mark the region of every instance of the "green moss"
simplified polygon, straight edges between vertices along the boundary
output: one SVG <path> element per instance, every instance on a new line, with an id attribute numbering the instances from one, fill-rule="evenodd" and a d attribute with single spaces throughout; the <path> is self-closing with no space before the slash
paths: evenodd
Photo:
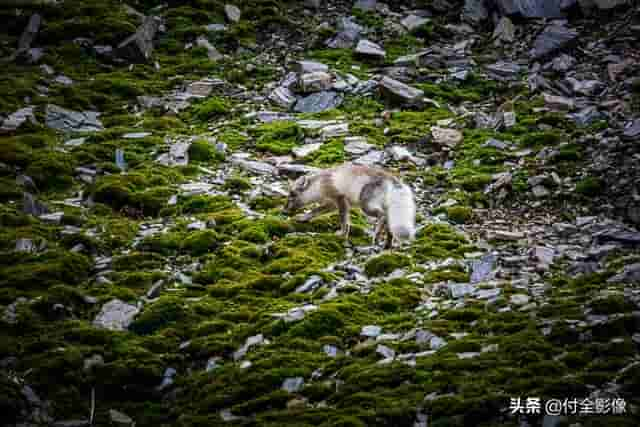
<path id="1" fill-rule="evenodd" d="M 220 116 L 228 114 L 230 110 L 230 104 L 225 100 L 218 97 L 211 97 L 200 103 L 196 104 L 192 107 L 192 113 L 195 118 L 201 121 L 207 121 Z"/>
<path id="2" fill-rule="evenodd" d="M 473 212 L 471 208 L 464 206 L 453 206 L 446 209 L 447 216 L 449 220 L 455 223 L 462 224 L 468 222 L 471 218 Z"/>
<path id="3" fill-rule="evenodd" d="M 633 304 L 625 299 L 623 295 L 617 295 L 604 298 L 597 299 L 590 304 L 593 310 L 594 314 L 606 314 L 622 313 L 627 312 L 633 309 Z"/>
<path id="4" fill-rule="evenodd" d="M 181 249 L 188 252 L 193 255 L 197 256 L 212 252 L 220 245 L 220 238 L 217 233 L 211 230 L 199 230 L 188 234 L 181 245 Z"/>
<path id="5" fill-rule="evenodd" d="M 213 160 L 222 160 L 223 156 L 221 152 L 220 154 L 211 143 L 205 140 L 195 140 L 190 146 L 188 152 L 190 161 L 203 162 L 209 162 Z"/>
<path id="6" fill-rule="evenodd" d="M 246 178 L 239 176 L 231 176 L 226 179 L 223 188 L 231 193 L 239 194 L 243 192 L 252 188 L 251 182 Z"/>
<path id="7" fill-rule="evenodd" d="M 87 278 L 91 267 L 89 260 L 83 255 L 77 253 L 58 250 L 50 250 L 40 254 L 28 255 L 20 253 L 5 254 L 5 266 L 0 271 L 0 287 L 13 287 L 17 289 L 40 289 L 48 287 L 54 284 L 79 284 Z"/>
<path id="8" fill-rule="evenodd" d="M 410 265 L 411 261 L 408 256 L 396 253 L 386 253 L 370 259 L 365 265 L 365 273 L 369 276 L 378 276 L 390 274 L 392 272 L 397 269 L 406 267 Z"/>
<path id="9" fill-rule="evenodd" d="M 577 183 L 575 190 L 578 194 L 588 197 L 597 197 L 602 193 L 604 189 L 604 185 L 601 179 L 594 177 L 586 177 Z"/>
<path id="10" fill-rule="evenodd" d="M 293 148 L 301 142 L 304 135 L 302 130 L 295 122 L 281 121 L 264 124 L 252 130 L 251 133 L 257 137 L 255 148 L 261 151 L 267 151 L 274 154 L 279 155 L 289 154 Z"/>
<path id="11" fill-rule="evenodd" d="M 149 335 L 183 318 L 186 314 L 182 299 L 174 297 L 160 297 L 159 299 L 143 309 L 142 313 L 138 315 L 129 328 L 132 332 L 143 335 Z"/>
<path id="12" fill-rule="evenodd" d="M 203 213 L 220 212 L 235 206 L 231 199 L 227 196 L 221 195 L 209 196 L 200 195 L 179 199 L 179 208 L 183 213 L 194 214 Z"/>
<path id="13" fill-rule="evenodd" d="M 338 164 L 344 162 L 345 158 L 344 145 L 343 141 L 337 139 L 333 139 L 324 143 L 319 149 L 312 153 L 311 153 L 304 158 L 304 162 L 317 167 L 326 167 Z"/>
<path id="14" fill-rule="evenodd" d="M 527 134 L 522 137 L 521 142 L 522 145 L 530 147 L 538 147 L 556 145 L 562 140 L 562 135 L 559 131 L 555 130 L 551 130 L 547 131 L 542 131 L 532 132 Z"/>
<path id="15" fill-rule="evenodd" d="M 428 260 L 452 257 L 461 257 L 464 253 L 474 249 L 468 245 L 466 239 L 449 226 L 442 224 L 430 224 L 420 230 L 416 237 L 417 237 L 412 249 L 412 254 L 417 262 L 423 262 Z"/>

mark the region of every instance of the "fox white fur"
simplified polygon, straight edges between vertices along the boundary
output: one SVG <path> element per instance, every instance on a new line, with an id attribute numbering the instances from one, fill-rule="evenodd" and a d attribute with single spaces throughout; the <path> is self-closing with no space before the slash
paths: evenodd
<path id="1" fill-rule="evenodd" d="M 374 234 L 374 243 L 386 232 L 387 237 L 385 246 L 390 247 L 395 243 L 413 239 L 415 234 L 415 204 L 412 189 L 396 177 L 380 168 L 345 163 L 339 166 L 299 178 L 295 181 L 289 182 L 290 192 L 285 212 L 291 212 L 313 203 L 321 205 L 305 215 L 297 218 L 302 221 L 307 221 L 320 214 L 337 209 L 340 213 L 341 226 L 340 233 L 347 238 L 350 230 L 350 220 L 349 211 L 352 206 L 359 206 L 365 214 L 376 219 L 377 223 Z"/>

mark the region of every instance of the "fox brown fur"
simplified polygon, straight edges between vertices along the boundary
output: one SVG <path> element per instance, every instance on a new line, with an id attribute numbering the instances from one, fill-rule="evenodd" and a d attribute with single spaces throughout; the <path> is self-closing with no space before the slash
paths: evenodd
<path id="1" fill-rule="evenodd" d="M 415 205 L 412 190 L 396 177 L 383 169 L 349 163 L 345 163 L 339 166 L 308 175 L 289 182 L 289 196 L 284 212 L 290 213 L 300 209 L 309 204 L 316 203 L 320 205 L 308 213 L 296 218 L 301 221 L 308 221 L 321 214 L 337 209 L 339 212 L 341 225 L 339 233 L 348 238 L 350 230 L 350 217 L 349 212 L 352 206 L 359 206 L 365 214 L 377 220 L 374 235 L 374 243 L 378 242 L 383 233 L 387 235 L 385 247 L 389 248 L 396 242 L 413 239 L 415 232 Z"/>

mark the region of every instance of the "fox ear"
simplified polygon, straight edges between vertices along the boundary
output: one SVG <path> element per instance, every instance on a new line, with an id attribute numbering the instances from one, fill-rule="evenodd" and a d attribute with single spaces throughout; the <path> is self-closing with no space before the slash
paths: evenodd
<path id="1" fill-rule="evenodd" d="M 288 179 L 287 182 L 289 188 L 293 188 L 294 186 L 295 181 L 294 181 L 290 179 Z"/>
<path id="2" fill-rule="evenodd" d="M 306 188 L 308 184 L 308 180 L 306 176 L 302 176 L 300 179 L 300 187 L 302 188 Z"/>

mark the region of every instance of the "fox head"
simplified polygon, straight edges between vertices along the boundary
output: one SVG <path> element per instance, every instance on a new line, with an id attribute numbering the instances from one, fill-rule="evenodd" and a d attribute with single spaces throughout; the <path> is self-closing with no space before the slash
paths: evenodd
<path id="1" fill-rule="evenodd" d="M 308 202 L 306 193 L 309 188 L 311 183 L 309 178 L 303 176 L 294 181 L 290 180 L 288 181 L 289 187 L 289 193 L 287 203 L 284 209 L 284 213 L 291 213 L 304 207 Z"/>

